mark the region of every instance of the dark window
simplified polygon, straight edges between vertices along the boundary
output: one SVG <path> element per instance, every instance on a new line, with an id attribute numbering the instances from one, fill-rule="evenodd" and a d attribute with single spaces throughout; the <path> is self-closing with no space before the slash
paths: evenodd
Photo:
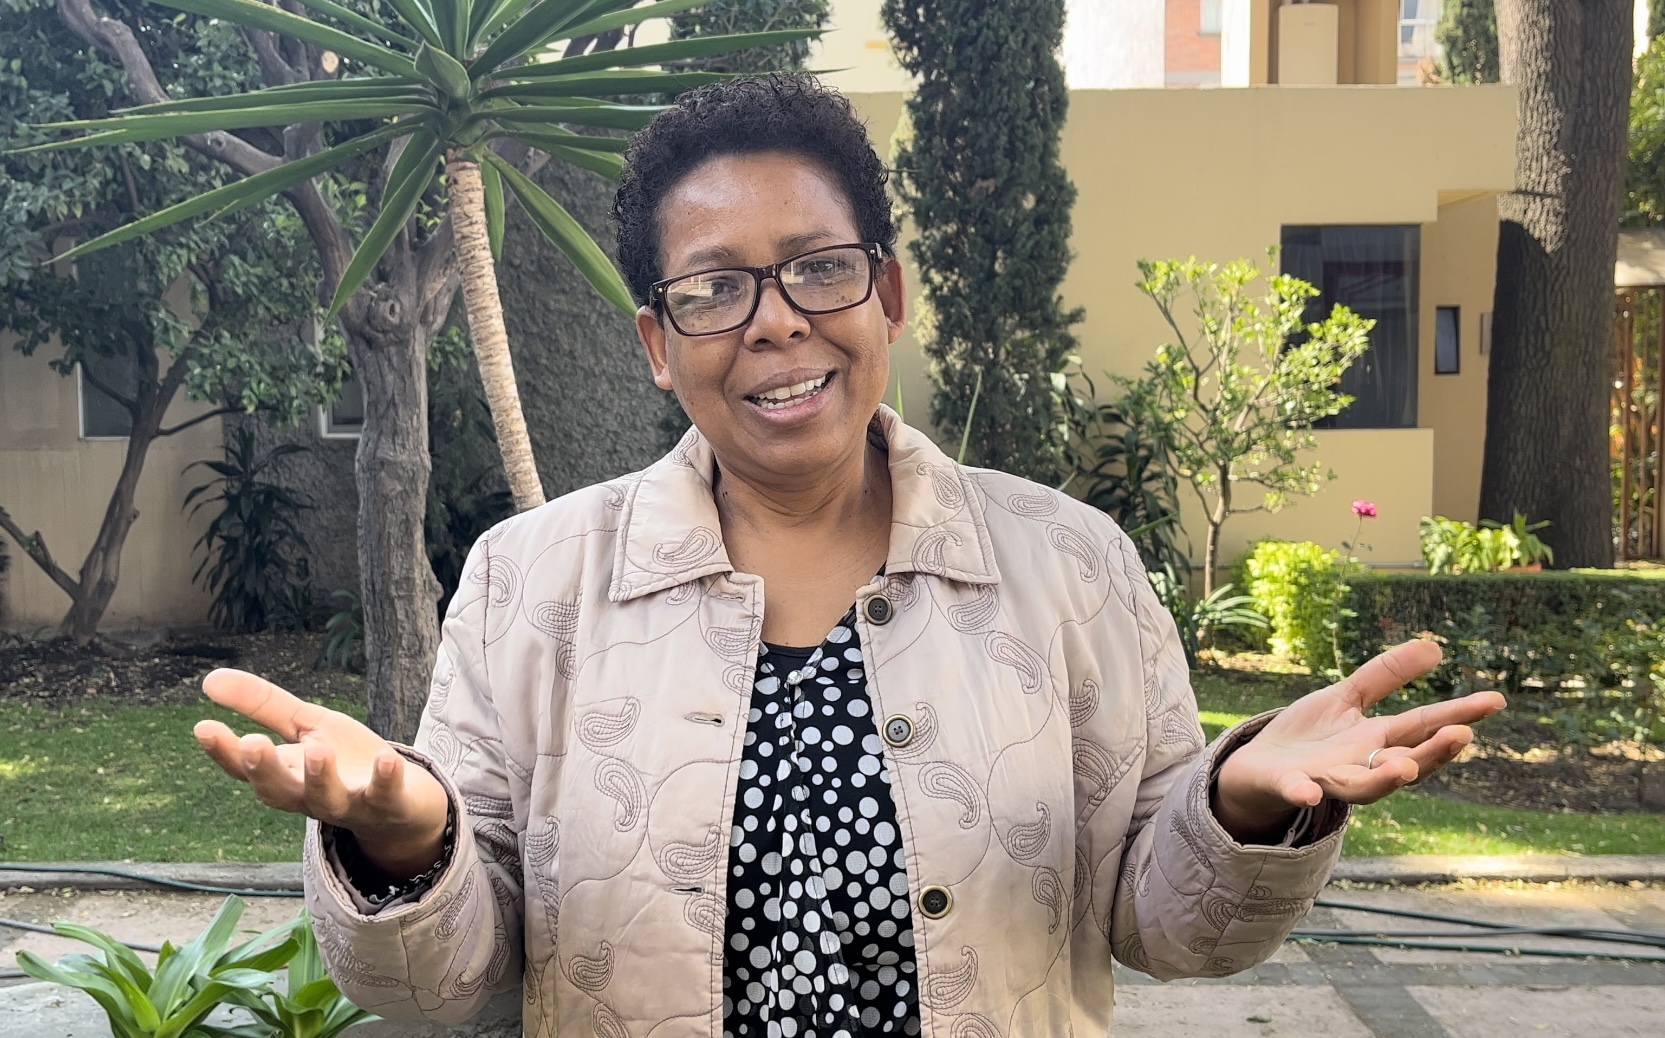
<path id="1" fill-rule="evenodd" d="M 1408 428 L 1417 426 L 1419 227 L 1415 225 L 1334 225 L 1326 226 L 1287 226 L 1282 229 L 1282 271 L 1311 283 L 1321 294 L 1309 302 L 1305 319 L 1319 322 L 1338 304 L 1345 305 L 1363 317 L 1374 320 L 1369 350 L 1345 372 L 1339 388 L 1356 399 L 1340 415 L 1319 424 L 1329 428 Z"/>
<path id="2" fill-rule="evenodd" d="M 1458 374 L 1460 370 L 1460 307 L 1436 307 L 1435 374 Z"/>
<path id="3" fill-rule="evenodd" d="M 327 438 L 352 438 L 361 435 L 364 422 L 364 401 L 362 388 L 355 378 L 350 377 L 342 383 L 340 399 L 334 403 L 321 408 L 320 433 Z"/>
<path id="4" fill-rule="evenodd" d="M 81 363 L 79 402 L 82 438 L 127 438 L 132 432 L 132 415 L 126 406 L 97 387 L 85 376 L 88 369 L 99 383 L 131 398 L 137 396 L 138 376 L 136 360 L 130 353 L 108 356 L 96 355 L 85 358 Z"/>

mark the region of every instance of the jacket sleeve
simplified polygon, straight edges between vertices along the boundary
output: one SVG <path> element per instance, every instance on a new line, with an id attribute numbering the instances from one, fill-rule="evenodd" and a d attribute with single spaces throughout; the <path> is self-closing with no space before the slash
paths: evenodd
<path id="1" fill-rule="evenodd" d="M 1145 684 L 1147 750 L 1114 897 L 1110 933 L 1113 955 L 1127 966 L 1163 980 L 1199 976 L 1224 977 L 1269 959 L 1312 905 L 1338 862 L 1349 808 L 1329 799 L 1300 814 L 1281 846 L 1240 845 L 1220 826 L 1211 809 L 1211 789 L 1221 761 L 1271 720 L 1271 713 L 1242 722 L 1204 749 L 1196 703 L 1174 622 L 1149 586 L 1141 567 L 1129 566 Z"/>
<path id="2" fill-rule="evenodd" d="M 444 785 L 455 822 L 455 850 L 429 887 L 374 908 L 353 888 L 335 853 L 331 828 L 309 820 L 305 840 L 303 873 L 306 898 L 322 956 L 342 992 L 354 1003 L 389 1019 L 427 1019 L 446 1024 L 461 1023 L 481 1010 L 492 995 L 520 982 L 522 967 L 522 876 L 513 792 L 525 771 L 508 756 L 490 685 L 484 639 L 492 569 L 488 544 L 484 540 L 473 548 L 445 622 L 430 695 L 413 747 L 396 746 L 407 759 L 429 770 Z"/>

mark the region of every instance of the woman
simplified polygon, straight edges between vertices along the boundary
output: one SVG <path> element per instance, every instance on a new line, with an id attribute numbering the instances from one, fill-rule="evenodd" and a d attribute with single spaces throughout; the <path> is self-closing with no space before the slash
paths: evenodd
<path id="1" fill-rule="evenodd" d="M 1206 750 L 1173 624 L 1152 594 L 1127 538 L 1101 514 L 1057 492 L 1002 473 L 961 468 L 881 404 L 906 297 L 881 165 L 845 99 L 806 76 L 718 84 L 686 95 L 633 141 L 617 203 L 620 264 L 641 305 L 636 324 L 658 386 L 676 393 L 695 427 L 669 456 L 642 472 L 576 493 L 503 523 L 477 544 L 450 612 L 416 748 L 389 746 L 356 722 L 234 671 L 209 676 L 207 694 L 288 738 L 285 747 L 205 721 L 196 730 L 208 754 L 270 805 L 310 816 L 305 852 L 308 904 L 333 975 L 354 1001 L 381 1014 L 462 1021 L 496 991 L 524 981 L 527 1035 L 845 1036 L 923 1033 L 947 1038 L 1103 1034 L 1111 1024 L 1112 957 L 1159 977 L 1230 974 L 1265 959 L 1307 909 L 1337 861 L 1348 804 L 1371 802 L 1447 763 L 1503 698 L 1490 692 L 1392 717 L 1368 718 L 1369 707 L 1440 659 L 1430 643 L 1402 645 L 1340 684 L 1233 729 Z"/>

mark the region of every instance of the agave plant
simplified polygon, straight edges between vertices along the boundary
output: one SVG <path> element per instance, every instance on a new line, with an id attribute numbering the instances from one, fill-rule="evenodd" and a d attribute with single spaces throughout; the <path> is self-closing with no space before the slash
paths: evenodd
<path id="1" fill-rule="evenodd" d="M 217 1006 L 257 1000 L 271 988 L 277 970 L 293 959 L 303 944 L 293 933 L 305 926 L 305 915 L 227 950 L 245 902 L 229 896 L 208 926 L 183 946 L 162 945 L 154 973 L 134 951 L 96 929 L 66 922 L 53 923 L 56 934 L 93 945 L 102 954 L 71 953 L 51 965 L 30 951 L 18 952 L 18 966 L 31 977 L 85 991 L 106 1012 L 114 1038 L 220 1038 L 227 1030 L 206 1025 L 204 1021 Z"/>
<path id="2" fill-rule="evenodd" d="M 633 130 L 644 126 L 660 108 L 620 99 L 666 95 L 725 78 L 722 73 L 661 70 L 652 66 L 810 38 L 819 30 L 784 30 L 682 39 L 663 44 L 556 56 L 555 43 L 596 37 L 695 8 L 710 0 L 662 0 L 639 7 L 636 0 L 393 0 L 356 10 L 335 0 L 298 0 L 311 18 L 256 0 L 154 0 L 163 6 L 294 39 L 336 55 L 335 70 L 320 78 L 233 95 L 185 99 L 120 110 L 108 118 L 45 125 L 77 135 L 28 150 L 117 144 L 252 128 L 319 124 L 363 130 L 331 146 L 197 196 L 81 244 L 59 259 L 71 259 L 193 217 L 224 215 L 270 198 L 378 148 L 398 148 L 376 217 L 335 286 L 331 319 L 360 286 L 413 216 L 443 166 L 471 331 L 516 507 L 529 508 L 543 501 L 513 375 L 493 262 L 503 236 L 505 187 L 515 195 L 533 221 L 603 296 L 629 314 L 635 303 L 607 256 L 564 208 L 498 151 L 509 141 L 611 177 L 620 174 L 624 140 L 582 129 Z"/>

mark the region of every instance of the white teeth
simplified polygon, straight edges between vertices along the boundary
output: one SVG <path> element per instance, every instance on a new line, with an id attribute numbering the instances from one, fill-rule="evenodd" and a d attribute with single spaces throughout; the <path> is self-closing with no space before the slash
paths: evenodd
<path id="1" fill-rule="evenodd" d="M 751 398 L 766 408 L 779 407 L 816 391 L 823 387 L 830 377 L 830 373 L 818 378 L 758 394 Z"/>

